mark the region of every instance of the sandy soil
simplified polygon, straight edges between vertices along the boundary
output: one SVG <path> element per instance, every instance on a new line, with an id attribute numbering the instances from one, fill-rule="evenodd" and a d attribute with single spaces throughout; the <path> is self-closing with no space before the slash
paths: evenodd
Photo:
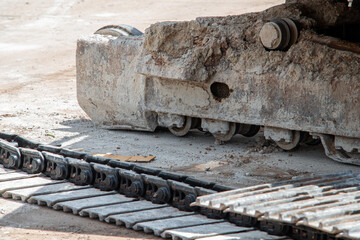
<path id="1" fill-rule="evenodd" d="M 347 170 L 359 171 L 358 167 L 340 164 L 325 157 L 321 146 L 310 147 L 305 146 L 294 152 L 284 152 L 262 138 L 261 134 L 252 138 L 236 137 L 226 144 L 221 146 L 215 145 L 212 136 L 196 131 L 183 138 L 178 138 L 163 130 L 152 133 L 146 133 L 126 131 L 110 131 L 96 128 L 77 104 L 75 81 L 75 58 L 76 38 L 93 32 L 104 25 L 122 23 L 129 24 L 143 31 L 150 24 L 158 21 L 177 20 L 189 20 L 199 16 L 221 16 L 261 10 L 283 2 L 279 0 L 258 0 L 250 1 L 240 0 L 210 1 L 203 0 L 159 1 L 150 0 L 132 1 L 59 0 L 44 1 L 40 0 L 2 0 L 0 4 L 0 32 L 2 36 L 0 43 L 0 131 L 20 134 L 30 139 L 45 143 L 55 144 L 92 153 L 110 153 L 122 155 L 156 155 L 156 160 L 146 165 L 185 173 L 207 180 L 235 186 L 243 186 L 286 179 L 299 175 Z M 5 209 L 0 216 L 0 238 L 5 239 L 23 238 L 25 236 L 29 239 L 67 238 L 82 239 L 107 239 L 111 236 L 120 236 L 124 239 L 136 239 L 150 237 L 143 234 L 58 212 L 5 200 L 0 200 L 0 209 Z"/>

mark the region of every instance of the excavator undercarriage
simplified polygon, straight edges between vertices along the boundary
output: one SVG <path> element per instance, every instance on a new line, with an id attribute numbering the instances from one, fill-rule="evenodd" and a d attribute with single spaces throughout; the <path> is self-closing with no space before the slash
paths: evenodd
<path id="1" fill-rule="evenodd" d="M 77 53 L 77 80 L 78 102 L 96 125 L 114 129 L 130 129 L 144 131 L 153 131 L 158 127 L 165 127 L 178 136 L 185 136 L 192 128 L 210 132 L 218 143 L 227 142 L 237 133 L 250 138 L 263 128 L 265 138 L 275 141 L 279 147 L 285 150 L 292 150 L 301 143 L 316 144 L 321 142 L 328 157 L 341 162 L 360 165 L 360 13 L 357 0 L 352 2 L 332 0 L 310 1 L 293 0 L 258 13 L 250 13 L 237 16 L 215 17 L 203 17 L 189 22 L 162 22 L 151 25 L 144 33 L 126 25 L 112 25 L 99 29 L 94 35 L 78 40 Z"/>

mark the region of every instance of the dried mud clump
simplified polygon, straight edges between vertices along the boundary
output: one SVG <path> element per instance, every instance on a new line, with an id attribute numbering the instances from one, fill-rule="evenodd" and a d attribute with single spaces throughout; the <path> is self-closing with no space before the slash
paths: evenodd
<path id="1" fill-rule="evenodd" d="M 258 66 L 263 66 L 262 69 L 257 69 L 258 73 L 275 71 L 280 62 L 291 61 L 290 59 L 284 59 L 284 53 L 264 54 L 258 35 L 264 23 L 277 18 L 292 18 L 297 24 L 302 32 L 301 36 L 312 35 L 314 30 L 326 29 L 333 26 L 351 22 L 359 22 L 360 16 L 359 11 L 350 11 L 347 5 L 347 1 L 331 0 L 289 0 L 284 4 L 273 7 L 262 12 L 245 14 L 237 16 L 217 17 L 203 17 L 189 22 L 165 22 L 153 24 L 146 30 L 142 58 L 138 65 L 144 64 L 158 66 L 139 71 L 145 73 L 150 72 L 154 76 L 169 78 L 169 74 L 164 73 L 168 69 L 177 79 L 204 82 L 210 79 L 216 72 L 230 70 L 239 72 L 254 69 Z M 325 60 L 319 64 L 326 64 Z"/>

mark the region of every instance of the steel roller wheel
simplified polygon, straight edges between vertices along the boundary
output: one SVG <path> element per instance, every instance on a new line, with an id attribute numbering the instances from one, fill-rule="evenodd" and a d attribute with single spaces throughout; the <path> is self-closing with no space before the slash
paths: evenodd
<path id="1" fill-rule="evenodd" d="M 228 141 L 236 134 L 237 130 L 237 124 L 232 122 L 229 122 L 229 128 L 228 132 L 224 134 L 222 133 L 214 133 L 213 135 L 216 139 L 217 140 L 224 142 Z"/>
<path id="2" fill-rule="evenodd" d="M 184 125 L 181 127 L 180 128 L 176 127 L 170 127 L 168 128 L 170 132 L 176 136 L 177 136 L 181 137 L 186 135 L 192 127 L 193 123 L 192 125 L 193 120 L 192 117 L 187 117 L 189 116 L 185 117 Z"/>
<path id="3" fill-rule="evenodd" d="M 123 36 L 139 36 L 143 35 L 143 33 L 137 29 L 128 25 L 122 24 L 118 25 L 108 25 L 101 28 L 97 30 L 94 34 L 98 34 L 108 36 L 112 36 L 116 37 Z"/>
<path id="4" fill-rule="evenodd" d="M 242 135 L 246 137 L 252 137 L 256 135 L 259 131 L 260 130 L 260 126 L 256 125 L 244 124 L 237 124 L 237 133 Z"/>
<path id="5" fill-rule="evenodd" d="M 277 141 L 275 142 L 278 146 L 284 150 L 288 151 L 291 150 L 295 149 L 300 143 L 302 140 L 302 133 L 299 131 L 292 131 L 292 141 L 290 142 L 281 141 Z"/>

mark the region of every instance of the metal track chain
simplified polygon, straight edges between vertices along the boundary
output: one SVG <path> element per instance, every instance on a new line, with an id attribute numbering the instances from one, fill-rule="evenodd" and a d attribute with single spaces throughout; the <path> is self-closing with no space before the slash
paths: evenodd
<path id="1" fill-rule="evenodd" d="M 270 184 L 265 184 L 218 193 L 198 197 L 193 206 L 197 206 L 203 209 L 211 209 L 218 212 L 219 215 L 240 226 L 252 227 L 256 227 L 271 234 L 280 235 L 286 235 L 296 239 L 313 239 L 317 240 L 344 239 L 360 239 L 360 174 L 355 174 L 350 171 L 296 178 L 288 181 Z"/>
<path id="2" fill-rule="evenodd" d="M 44 176 L 43 174 L 29 174 L 15 170 L 6 169 L 0 166 L 0 196 L 38 205 L 84 217 L 88 217 L 139 231 L 143 231 L 147 233 L 152 233 L 157 236 L 179 240 L 238 240 L 242 239 L 261 240 L 290 240 L 285 237 L 273 236 L 255 229 L 247 227 L 239 227 L 222 219 L 212 219 L 195 212 L 191 212 L 181 211 L 167 204 L 155 204 L 142 199 L 132 198 L 119 194 L 115 191 L 102 191 L 91 186 L 81 186 L 62 180 L 53 180 Z"/>
<path id="3" fill-rule="evenodd" d="M 161 204 L 167 203 L 181 210 L 188 211 L 194 211 L 198 209 L 197 207 L 191 207 L 190 204 L 195 201 L 198 196 L 233 189 L 233 188 L 212 182 L 208 182 L 185 175 L 143 166 L 134 163 L 124 162 L 108 158 L 90 155 L 84 152 L 75 151 L 55 146 L 42 144 L 30 141 L 18 135 L 2 133 L 0 131 L 0 162 L 5 167 L 11 169 L 20 169 L 30 174 L 42 173 L 54 180 L 61 180 L 65 179 L 77 185 L 91 185 L 104 191 L 110 191 L 115 190 L 128 197 L 142 197 L 152 202 Z"/>
<path id="4" fill-rule="evenodd" d="M 298 201 L 303 199 L 314 198 L 316 202 L 321 198 L 330 194 L 335 196 L 339 192 L 348 194 L 352 192 L 350 188 L 357 190 L 360 186 L 358 178 L 351 173 L 332 174 L 288 181 L 280 183 L 262 185 L 238 190 L 211 182 L 202 181 L 189 176 L 147 167 L 132 163 L 124 162 L 102 157 L 96 157 L 83 152 L 75 151 L 54 146 L 35 143 L 16 135 L 0 133 L 0 163 L 7 169 L 19 169 L 30 174 L 42 173 L 54 180 L 67 180 L 79 186 L 86 186 L 91 185 L 98 189 L 112 193 L 118 192 L 128 197 L 148 200 L 155 204 L 168 204 L 183 211 L 198 212 L 210 218 L 222 220 L 226 219 L 239 226 L 255 228 L 277 235 L 287 235 L 294 239 L 314 239 L 318 240 L 333 239 L 360 239 L 349 235 L 329 233 L 318 227 L 311 227 L 280 219 L 265 217 L 265 213 L 260 214 L 256 206 L 269 206 L 275 210 L 278 203 L 289 207 L 288 211 L 299 208 Z M 255 214 L 249 214 L 249 204 Z M 246 208 L 242 207 L 244 200 L 248 204 Z M 246 201 L 241 198 L 244 191 Z M 339 219 L 346 213 L 340 212 Z M 349 208 L 357 213 L 355 209 Z M 277 202 L 280 198 L 283 201 Z"/>

